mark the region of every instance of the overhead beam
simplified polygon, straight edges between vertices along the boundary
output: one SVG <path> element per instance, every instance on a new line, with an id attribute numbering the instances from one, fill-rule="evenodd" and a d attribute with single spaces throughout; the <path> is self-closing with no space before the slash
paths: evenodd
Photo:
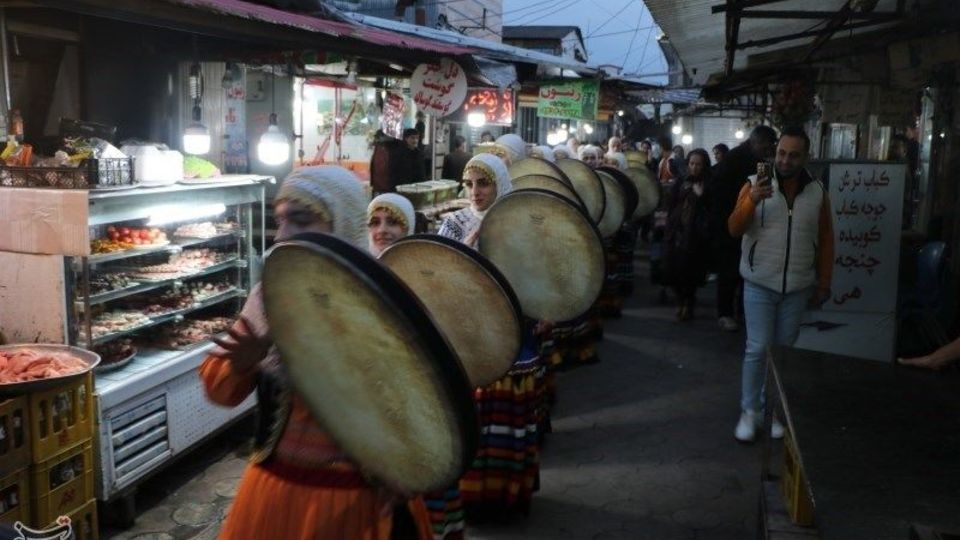
<path id="1" fill-rule="evenodd" d="M 832 34 L 839 31 L 848 30 L 876 25 L 897 20 L 897 16 L 892 16 L 888 19 L 855 22 L 843 25 L 835 29 L 827 28 L 802 32 L 758 40 L 753 40 L 737 44 L 736 49 L 745 49 L 755 47 L 764 47 L 778 43 L 810 37 L 820 36 L 826 34 Z"/>
<path id="2" fill-rule="evenodd" d="M 842 27 L 849 21 L 853 11 L 851 5 L 853 0 L 847 0 L 843 7 L 829 20 L 823 33 L 815 39 L 803 56 L 802 62 L 809 60 L 816 51 L 821 47 Z"/>
<path id="3" fill-rule="evenodd" d="M 786 10 L 742 10 L 739 15 L 743 18 L 774 19 L 831 19 L 838 13 L 833 11 L 812 11 L 804 10 L 800 11 Z M 852 12 L 849 18 L 863 20 L 884 19 L 900 16 L 895 12 Z"/>
<path id="4" fill-rule="evenodd" d="M 732 9 L 726 13 L 726 37 L 725 48 L 726 52 L 725 61 L 725 72 L 728 76 L 733 73 L 734 68 L 735 54 L 738 47 L 739 31 L 740 24 L 739 9 Z M 727 6 L 732 7 L 742 3 L 735 0 L 727 0 Z"/>
<path id="5" fill-rule="evenodd" d="M 741 10 L 745 8 L 766 5 L 784 1 L 785 0 L 742 0 L 733 4 L 732 6 L 730 1 L 729 3 L 716 5 L 711 8 L 712 14 L 723 13 L 732 10 Z"/>

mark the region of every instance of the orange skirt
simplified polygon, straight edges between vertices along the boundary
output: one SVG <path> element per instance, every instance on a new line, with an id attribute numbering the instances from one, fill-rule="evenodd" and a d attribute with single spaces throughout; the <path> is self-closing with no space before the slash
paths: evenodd
<path id="1" fill-rule="evenodd" d="M 393 515 L 381 516 L 381 505 L 375 489 L 370 487 L 323 487 L 292 481 L 257 465 L 248 465 L 219 538 L 223 540 L 261 540 L 267 538 L 281 538 L 285 540 L 390 540 L 393 522 Z M 421 497 L 417 497 L 407 504 L 417 528 L 419 540 L 431 540 L 429 517 Z"/>

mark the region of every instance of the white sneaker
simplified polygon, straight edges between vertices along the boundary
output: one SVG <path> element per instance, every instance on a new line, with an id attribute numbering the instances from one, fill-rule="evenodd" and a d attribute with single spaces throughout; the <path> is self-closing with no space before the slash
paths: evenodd
<path id="1" fill-rule="evenodd" d="M 723 331 L 730 332 L 735 332 L 739 331 L 740 326 L 733 318 L 729 317 L 720 317 L 718 321 L 719 326 Z"/>
<path id="2" fill-rule="evenodd" d="M 735 437 L 739 442 L 750 443 L 756 439 L 756 429 L 760 420 L 760 414 L 755 411 L 743 411 L 741 415 L 735 430 Z"/>
<path id="3" fill-rule="evenodd" d="M 783 438 L 785 433 L 785 429 L 783 425 L 776 416 L 774 416 L 772 422 L 770 435 L 772 439 L 778 440 Z"/>

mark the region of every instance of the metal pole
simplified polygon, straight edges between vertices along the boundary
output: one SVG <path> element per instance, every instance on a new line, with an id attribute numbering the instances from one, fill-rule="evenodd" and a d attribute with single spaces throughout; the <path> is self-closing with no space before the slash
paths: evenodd
<path id="1" fill-rule="evenodd" d="M 11 93 L 9 73 L 9 57 L 6 13 L 5 8 L 0 8 L 0 64 L 2 64 L 3 90 L 4 90 L 3 97 L 4 113 L 8 113 L 11 107 Z"/>

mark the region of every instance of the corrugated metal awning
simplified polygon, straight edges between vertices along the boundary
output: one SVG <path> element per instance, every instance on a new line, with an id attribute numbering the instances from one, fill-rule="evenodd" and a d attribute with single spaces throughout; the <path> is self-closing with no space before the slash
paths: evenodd
<path id="1" fill-rule="evenodd" d="M 685 104 L 693 104 L 699 102 L 701 95 L 701 88 L 650 88 L 652 89 L 632 90 L 628 90 L 625 94 L 636 98 L 645 103 L 655 104 L 660 103 Z"/>
<path id="2" fill-rule="evenodd" d="M 724 0 L 644 0 L 655 20 L 677 52 L 686 71 L 695 85 L 704 85 L 712 74 L 723 72 L 726 54 L 726 15 L 722 13 L 712 13 L 712 7 L 725 4 Z M 826 26 L 827 19 L 767 18 L 743 18 L 740 23 L 738 42 L 742 45 L 748 42 L 763 42 L 769 39 L 821 29 Z M 820 12 L 838 12 L 848 0 L 782 0 L 751 9 L 756 10 L 773 9 L 780 11 L 814 10 Z M 740 70 L 748 66 L 750 56 L 812 43 L 817 37 L 808 36 L 788 41 L 737 50 L 735 55 L 734 70 Z M 874 12 L 891 12 L 896 11 L 898 0 L 878 0 Z M 842 31 L 843 36 L 876 30 L 879 26 Z"/>

